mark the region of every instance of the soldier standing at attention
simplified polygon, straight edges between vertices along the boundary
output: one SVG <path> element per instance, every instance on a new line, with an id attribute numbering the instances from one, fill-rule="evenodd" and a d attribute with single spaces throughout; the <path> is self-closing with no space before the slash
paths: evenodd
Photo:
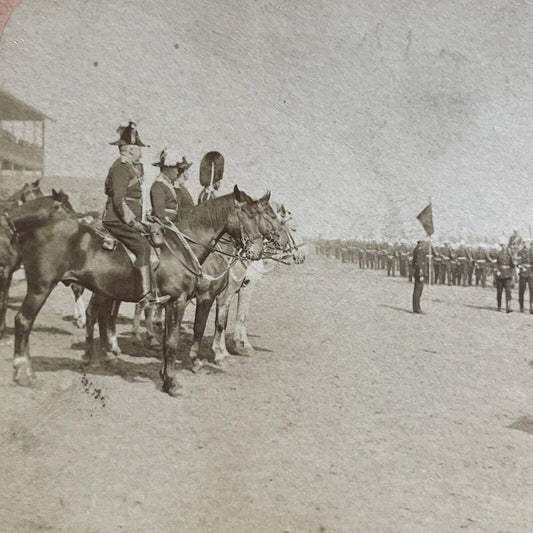
<path id="1" fill-rule="evenodd" d="M 457 279 L 457 285 L 461 285 L 461 279 L 463 287 L 466 287 L 468 282 L 468 266 L 472 259 L 471 255 L 466 245 L 464 240 L 461 240 L 459 247 L 456 252 L 455 257 L 456 262 L 457 261 L 457 269 L 458 274 Z"/>
<path id="2" fill-rule="evenodd" d="M 475 266 L 475 283 L 477 287 L 480 283 L 482 288 L 486 288 L 487 269 L 486 265 L 487 261 L 487 254 L 484 243 L 480 243 L 473 253 L 473 257 Z"/>
<path id="3" fill-rule="evenodd" d="M 501 312 L 501 303 L 503 290 L 505 289 L 506 301 L 506 312 L 511 314 L 511 283 L 514 266 L 515 266 L 511 255 L 508 249 L 505 237 L 501 237 L 499 241 L 500 248 L 495 263 L 496 269 L 497 305 L 497 310 Z"/>
<path id="4" fill-rule="evenodd" d="M 150 264 L 150 245 L 145 236 L 146 228 L 141 222 L 142 214 L 142 191 L 141 187 L 142 173 L 142 167 L 140 161 L 142 153 L 140 148 L 145 146 L 140 139 L 137 131 L 135 122 L 130 121 L 126 124 L 121 124 L 117 130 L 121 136 L 120 140 L 110 143 L 119 146 L 120 156 L 110 168 L 105 183 L 105 192 L 108 198 L 106 204 L 103 219 L 104 227 L 136 255 L 136 260 L 134 266 L 137 271 L 135 282 L 136 286 L 135 291 L 142 308 L 165 303 L 169 300 L 169 296 L 156 296 L 154 292 L 155 286 Z"/>
<path id="5" fill-rule="evenodd" d="M 422 293 L 424 285 L 424 272 L 426 260 L 426 250 L 423 241 L 419 240 L 413 252 L 412 262 L 414 282 L 413 296 L 412 299 L 413 313 L 422 314 L 420 303 Z"/>
<path id="6" fill-rule="evenodd" d="M 533 314 L 533 241 L 529 238 L 529 246 L 525 241 L 519 253 L 519 259 L 518 263 L 519 271 L 519 298 L 520 312 L 524 312 L 524 294 L 527 285 L 529 288 L 529 294 L 530 314 Z"/>

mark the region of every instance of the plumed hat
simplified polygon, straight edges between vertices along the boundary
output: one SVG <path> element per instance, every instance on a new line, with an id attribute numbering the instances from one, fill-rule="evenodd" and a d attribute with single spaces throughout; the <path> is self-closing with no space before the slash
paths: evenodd
<path id="1" fill-rule="evenodd" d="M 139 134 L 137 130 L 137 125 L 134 121 L 130 120 L 120 124 L 117 128 L 117 132 L 120 136 L 119 140 L 108 143 L 111 145 L 116 145 L 120 146 L 127 145 L 136 145 L 142 147 L 146 146 L 141 140 Z"/>
<path id="2" fill-rule="evenodd" d="M 159 156 L 159 160 L 152 165 L 162 168 L 177 168 L 180 174 L 186 171 L 193 163 L 187 162 L 186 158 L 183 156 L 180 162 L 179 157 L 176 153 L 172 152 L 165 148 L 160 152 Z"/>

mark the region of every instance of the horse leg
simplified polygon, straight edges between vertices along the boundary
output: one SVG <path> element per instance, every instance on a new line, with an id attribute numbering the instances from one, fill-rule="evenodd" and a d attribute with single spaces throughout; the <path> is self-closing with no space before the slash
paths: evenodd
<path id="1" fill-rule="evenodd" d="M 254 350 L 247 337 L 247 321 L 250 307 L 250 303 L 257 284 L 257 280 L 250 280 L 248 284 L 242 287 L 238 294 L 238 302 L 237 315 L 234 334 L 235 352 L 240 355 L 249 356 L 254 355 Z"/>
<path id="2" fill-rule="evenodd" d="M 227 349 L 225 339 L 225 333 L 229 312 L 229 308 L 231 300 L 234 295 L 232 291 L 230 295 L 227 290 L 216 299 L 215 329 L 215 332 L 213 340 L 212 348 L 215 355 L 214 362 L 219 365 L 224 360 L 230 355 Z"/>
<path id="3" fill-rule="evenodd" d="M 72 284 L 71 289 L 75 298 L 74 313 L 73 315 L 76 322 L 77 327 L 81 329 L 85 327 L 86 323 L 86 311 L 87 307 L 83 298 L 84 288 L 76 284 Z"/>
<path id="4" fill-rule="evenodd" d="M 22 305 L 15 318 L 15 326 L 14 369 L 14 381 L 23 386 L 27 386 L 31 385 L 34 375 L 31 366 L 31 362 L 29 346 L 29 336 L 36 317 L 56 283 L 47 284 L 35 287 L 29 287 Z"/>
<path id="5" fill-rule="evenodd" d="M 156 318 L 156 312 L 158 312 L 159 308 L 154 307 L 150 307 L 145 310 L 145 323 L 147 335 L 147 339 L 151 347 L 158 344 L 157 337 L 154 324 L 154 318 Z"/>
<path id="6" fill-rule="evenodd" d="M 99 360 L 95 357 L 94 340 L 94 328 L 98 318 L 98 304 L 95 293 L 93 294 L 90 299 L 88 306 L 86 307 L 85 316 L 86 344 L 83 359 L 86 362 L 91 365 L 97 365 Z"/>
<path id="7" fill-rule="evenodd" d="M 163 310 L 164 310 L 162 306 L 157 306 L 154 311 L 153 318 L 153 330 L 155 341 L 159 344 L 161 343 L 163 327 Z"/>
<path id="8" fill-rule="evenodd" d="M 201 344 L 210 310 L 213 303 L 213 298 L 205 298 L 203 299 L 197 298 L 193 331 L 193 342 L 189 352 L 189 361 L 186 363 L 193 364 L 191 369 L 194 373 L 198 371 L 202 365 L 199 355 Z"/>
<path id="9" fill-rule="evenodd" d="M 0 338 L 2 338 L 5 331 L 6 325 L 6 314 L 9 301 L 9 291 L 14 270 L 12 270 L 6 273 L 5 267 L 4 269 L 0 269 Z"/>
<path id="10" fill-rule="evenodd" d="M 165 306 L 165 324 L 163 340 L 163 361 L 160 375 L 163 381 L 162 390 L 172 396 L 177 396 L 180 394 L 179 389 L 182 387 L 177 383 L 176 363 L 175 365 L 179 338 L 179 333 L 187 302 L 186 298 L 182 296 L 177 301 L 169 303 Z"/>
<path id="11" fill-rule="evenodd" d="M 133 323 L 133 333 L 136 341 L 142 344 L 141 327 L 142 308 L 136 303 L 134 312 Z"/>
<path id="12" fill-rule="evenodd" d="M 107 361 L 111 362 L 115 361 L 116 357 L 121 356 L 121 351 L 118 342 L 116 328 L 116 322 L 121 301 L 106 299 L 105 304 L 102 308 L 98 316 L 99 322 L 101 343 L 103 338 L 105 339 L 104 346 L 104 355 Z"/>

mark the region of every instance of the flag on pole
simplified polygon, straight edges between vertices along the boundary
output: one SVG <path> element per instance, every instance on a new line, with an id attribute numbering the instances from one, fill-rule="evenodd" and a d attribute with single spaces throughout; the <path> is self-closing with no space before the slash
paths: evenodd
<path id="1" fill-rule="evenodd" d="M 433 217 L 432 212 L 432 206 L 431 201 L 419 214 L 416 218 L 417 218 L 422 225 L 427 234 L 430 236 L 434 233 Z"/>

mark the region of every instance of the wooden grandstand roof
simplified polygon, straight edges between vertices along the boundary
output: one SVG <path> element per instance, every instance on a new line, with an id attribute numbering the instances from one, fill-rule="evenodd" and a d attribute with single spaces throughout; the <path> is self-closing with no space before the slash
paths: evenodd
<path id="1" fill-rule="evenodd" d="M 46 119 L 53 120 L 52 118 L 39 111 L 30 105 L 25 103 L 9 93 L 1 89 L 0 90 L 0 120 L 13 121 L 43 121 Z"/>

